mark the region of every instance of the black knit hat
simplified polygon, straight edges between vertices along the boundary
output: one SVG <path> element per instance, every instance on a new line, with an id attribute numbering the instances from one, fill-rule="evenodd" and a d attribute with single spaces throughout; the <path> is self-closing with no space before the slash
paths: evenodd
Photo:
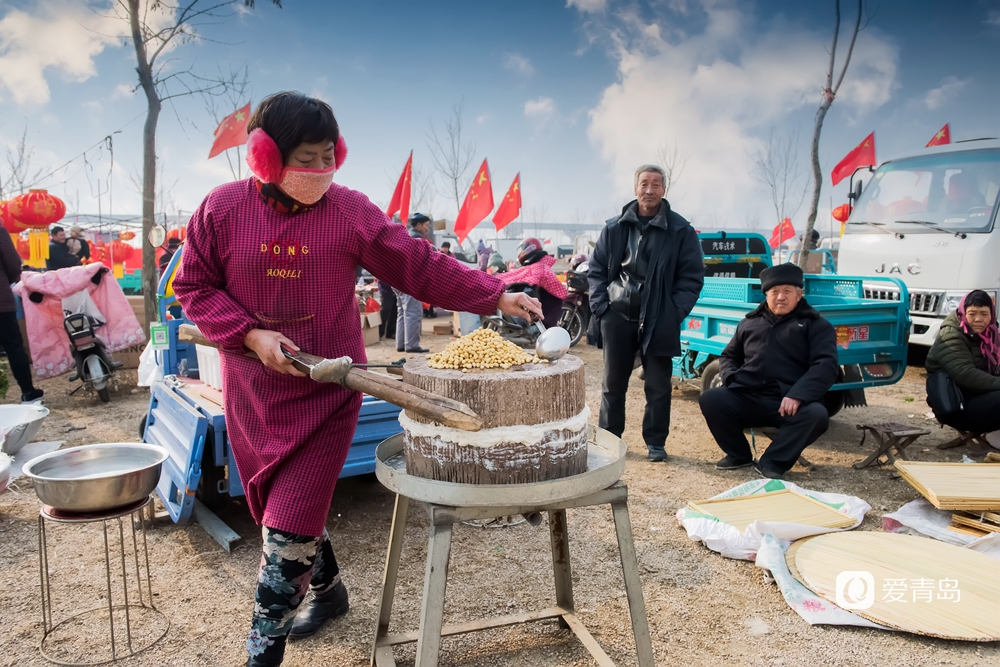
<path id="1" fill-rule="evenodd" d="M 426 215 L 418 212 L 415 212 L 409 216 L 408 225 L 412 227 L 422 223 L 428 223 L 432 220 Z"/>
<path id="2" fill-rule="evenodd" d="M 760 274 L 761 286 L 762 291 L 766 293 L 773 287 L 780 285 L 790 285 L 801 288 L 804 287 L 804 275 L 802 269 L 796 265 L 791 263 L 785 263 L 764 269 Z"/>

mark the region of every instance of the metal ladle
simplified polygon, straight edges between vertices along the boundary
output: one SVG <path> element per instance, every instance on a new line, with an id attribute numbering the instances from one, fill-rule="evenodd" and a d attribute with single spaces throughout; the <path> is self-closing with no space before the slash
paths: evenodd
<path id="1" fill-rule="evenodd" d="M 551 361 L 555 361 L 566 355 L 571 346 L 571 339 L 567 330 L 561 327 L 554 327 L 547 329 L 544 325 L 541 320 L 536 320 L 535 324 L 541 332 L 535 343 L 535 353 L 539 358 Z"/>

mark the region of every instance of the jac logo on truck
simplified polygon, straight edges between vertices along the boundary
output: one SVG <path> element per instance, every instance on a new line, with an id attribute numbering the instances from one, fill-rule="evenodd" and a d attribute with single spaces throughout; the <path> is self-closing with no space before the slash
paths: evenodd
<path id="1" fill-rule="evenodd" d="M 922 265 L 918 262 L 914 262 L 907 266 L 907 271 L 912 275 L 917 275 L 921 273 L 922 269 Z M 887 271 L 891 274 L 894 273 L 901 274 L 902 272 L 898 263 L 893 263 L 892 267 Z M 886 273 L 886 264 L 882 263 L 875 269 L 875 273 L 880 273 L 878 274 Z"/>
<path id="2" fill-rule="evenodd" d="M 865 341 L 869 340 L 869 326 L 858 326 L 854 327 L 848 326 L 839 326 L 836 330 L 837 345 L 842 348 L 847 349 L 852 341 Z"/>

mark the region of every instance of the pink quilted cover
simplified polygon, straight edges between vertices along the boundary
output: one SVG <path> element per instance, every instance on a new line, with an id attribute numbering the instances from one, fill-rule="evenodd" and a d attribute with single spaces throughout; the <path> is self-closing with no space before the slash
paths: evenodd
<path id="1" fill-rule="evenodd" d="M 105 265 L 95 264 L 39 273 L 25 271 L 13 289 L 22 299 L 33 366 L 37 377 L 42 378 L 54 377 L 69 371 L 75 367 L 71 356 L 69 338 L 64 329 L 62 299 L 84 290 L 88 291 L 91 298 L 107 323 L 97 329 L 97 333 L 111 353 L 145 341 L 144 332 L 119 284 L 110 273 L 105 274 L 97 286 L 90 279 Z M 31 293 L 40 293 L 44 296 L 39 304 L 28 299 Z"/>

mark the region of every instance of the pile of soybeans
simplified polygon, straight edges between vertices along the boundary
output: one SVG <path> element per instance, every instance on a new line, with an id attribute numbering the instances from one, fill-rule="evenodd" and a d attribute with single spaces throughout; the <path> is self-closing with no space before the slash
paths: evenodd
<path id="1" fill-rule="evenodd" d="M 442 352 L 427 356 L 427 364 L 430 368 L 463 370 L 474 369 L 492 369 L 497 368 L 508 369 L 512 366 L 529 363 L 541 363 L 540 359 L 536 356 L 528 354 L 515 344 L 502 338 L 496 331 L 480 328 L 448 344 Z"/>

